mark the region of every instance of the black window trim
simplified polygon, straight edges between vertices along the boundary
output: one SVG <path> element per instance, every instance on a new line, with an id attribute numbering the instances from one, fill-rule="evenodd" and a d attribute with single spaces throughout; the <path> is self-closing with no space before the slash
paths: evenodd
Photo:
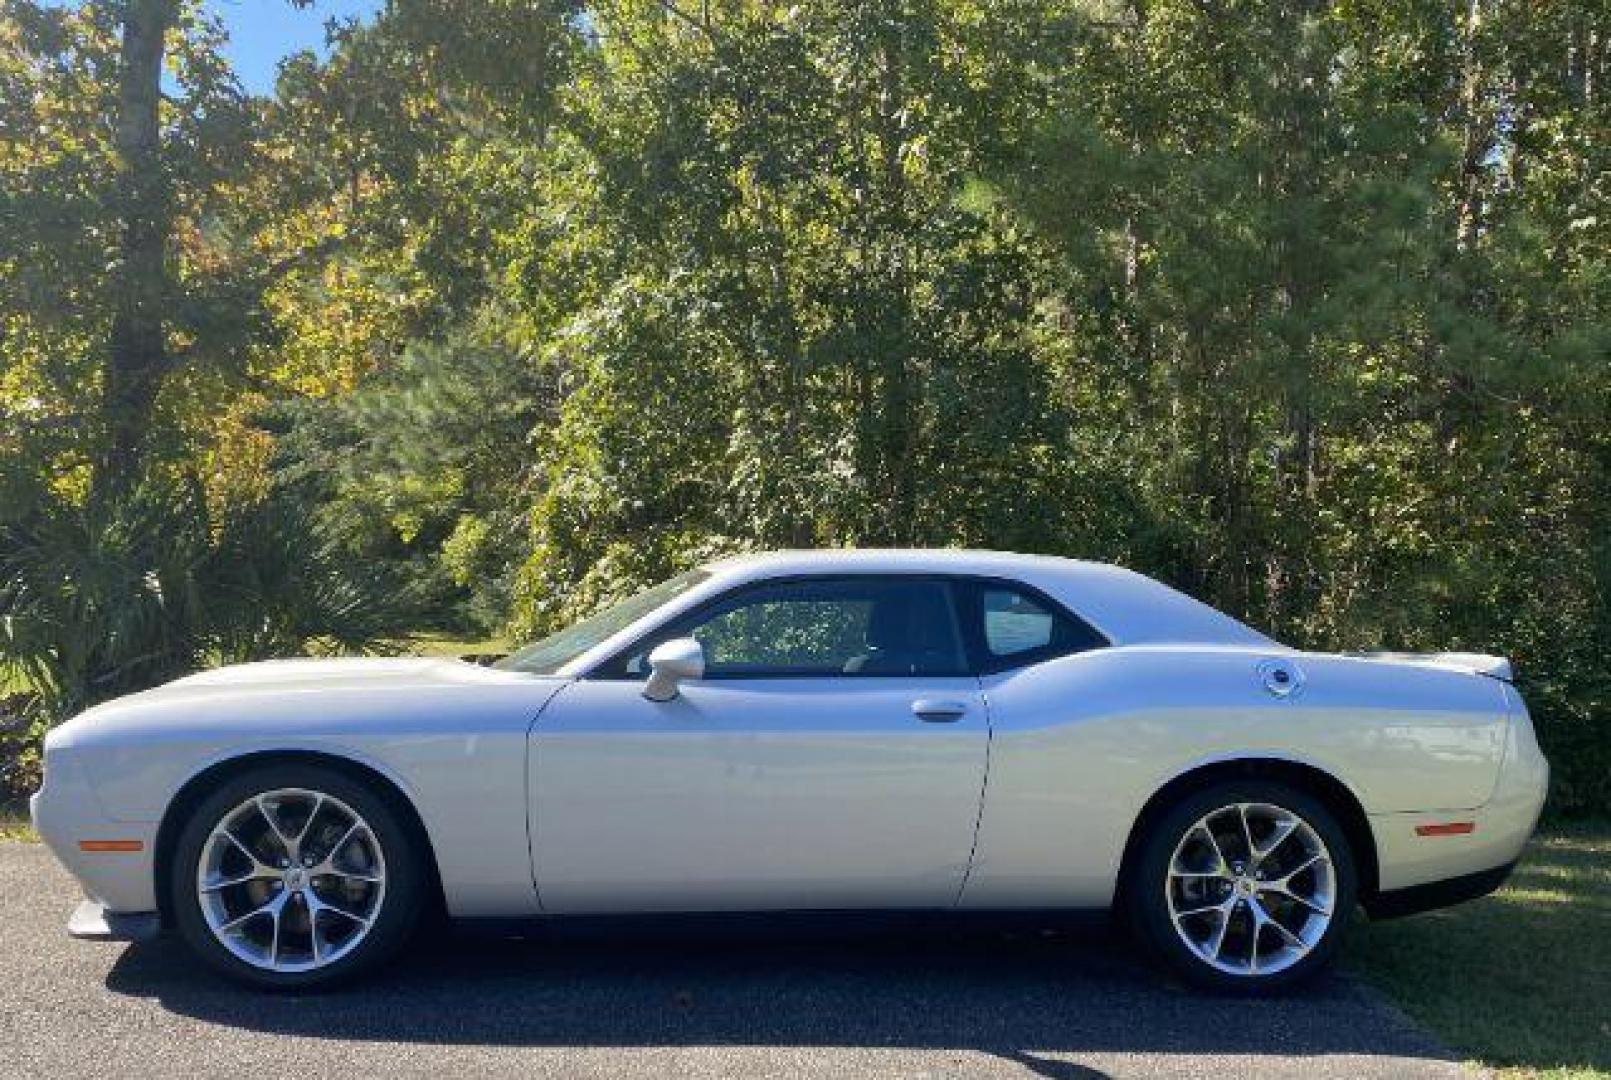
<path id="1" fill-rule="evenodd" d="M 968 645 L 955 592 L 947 575 L 922 572 L 848 572 L 840 571 L 783 575 L 744 582 L 704 601 L 656 626 L 598 663 L 581 677 L 606 681 L 643 681 L 648 675 L 609 671 L 643 650 L 643 643 L 660 636 L 670 629 L 699 621 L 715 610 L 726 606 L 747 593 L 791 584 L 854 581 L 876 581 L 929 582 L 940 585 L 952 622 L 953 633 L 963 652 L 963 669 L 955 672 L 914 677 L 963 678 L 973 676 L 973 657 Z M 915 676 L 894 672 L 833 672 L 811 673 L 762 671 L 720 673 L 707 678 L 714 683 L 765 680 L 870 679 L 911 678 Z"/>
<path id="2" fill-rule="evenodd" d="M 965 642 L 975 673 L 981 676 L 1028 668 L 1054 659 L 1112 647 L 1112 640 L 1094 625 L 1042 590 L 1018 579 L 978 575 L 957 575 L 955 581 L 970 587 L 973 597 L 958 605 L 970 616 L 963 621 Z M 991 589 L 1014 591 L 1042 606 L 1056 619 L 1063 619 L 1085 632 L 1093 643 L 1089 647 L 1069 651 L 1050 644 L 1002 656 L 995 654 L 986 643 L 982 610 L 972 612 L 971 605 L 979 602 L 983 592 Z"/>
<path id="3" fill-rule="evenodd" d="M 841 679 L 864 680 L 899 678 L 954 678 L 979 677 L 1032 666 L 1058 657 L 1110 647 L 1112 642 L 1103 632 L 1042 590 L 1022 580 L 997 576 L 926 571 L 827 571 L 816 573 L 799 573 L 759 579 L 738 584 L 656 625 L 598 662 L 578 677 L 589 680 L 620 682 L 643 682 L 648 675 L 625 672 L 624 664 L 643 649 L 644 643 L 679 625 L 687 625 L 748 592 L 796 583 L 868 580 L 933 582 L 943 586 L 955 633 L 963 649 L 965 670 L 952 674 L 914 675 L 890 672 L 781 673 L 761 672 L 726 673 L 709 679 L 714 682 Z M 1019 592 L 1053 614 L 1085 629 L 1096 644 L 1072 653 L 1046 646 L 999 658 L 985 644 L 982 621 L 965 618 L 965 586 L 980 594 L 987 588 L 1003 588 Z"/>

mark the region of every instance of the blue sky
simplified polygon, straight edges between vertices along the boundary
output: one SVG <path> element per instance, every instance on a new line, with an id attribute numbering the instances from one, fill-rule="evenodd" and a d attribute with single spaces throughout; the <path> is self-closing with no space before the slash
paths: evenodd
<path id="1" fill-rule="evenodd" d="M 324 56 L 324 25 L 331 18 L 368 17 L 380 8 L 382 0 L 317 0 L 308 8 L 298 9 L 286 0 L 206 0 L 206 9 L 221 19 L 230 37 L 226 54 L 245 89 L 251 93 L 266 94 L 272 91 L 278 62 L 295 51 L 310 48 Z"/>

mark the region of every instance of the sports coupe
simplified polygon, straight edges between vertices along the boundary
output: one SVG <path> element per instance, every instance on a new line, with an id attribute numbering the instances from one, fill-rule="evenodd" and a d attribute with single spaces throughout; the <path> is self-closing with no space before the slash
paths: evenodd
<path id="1" fill-rule="evenodd" d="M 1536 824 L 1549 771 L 1506 659 L 1473 654 L 1337 655 L 1296 651 L 1160 583 L 1115 566 L 1001 552 L 847 550 L 761 554 L 718 562 L 670 579 L 487 667 L 439 658 L 277 660 L 212 670 L 95 707 L 49 733 L 34 823 L 88 895 L 68 922 L 74 936 L 128 940 L 171 930 L 214 969 L 262 988 L 298 988 L 350 978 L 394 956 L 433 908 L 459 919 L 731 911 L 1117 911 L 1149 950 L 1191 982 L 1221 990 L 1274 990 L 1310 976 L 1331 961 L 1355 905 L 1382 917 L 1481 896 L 1502 881 Z"/>

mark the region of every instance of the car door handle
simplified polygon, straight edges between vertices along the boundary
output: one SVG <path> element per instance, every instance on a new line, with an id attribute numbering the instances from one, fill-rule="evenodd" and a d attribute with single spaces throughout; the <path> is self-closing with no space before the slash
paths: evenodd
<path id="1" fill-rule="evenodd" d="M 925 722 L 954 722 L 961 718 L 967 711 L 968 706 L 965 702 L 950 700 L 918 699 L 912 703 L 912 713 Z"/>

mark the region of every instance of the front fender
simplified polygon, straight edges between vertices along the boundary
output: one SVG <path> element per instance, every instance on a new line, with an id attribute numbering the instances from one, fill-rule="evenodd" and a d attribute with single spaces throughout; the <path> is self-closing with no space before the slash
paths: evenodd
<path id="1" fill-rule="evenodd" d="M 433 846 L 450 913 L 465 915 L 518 915 L 536 911 L 527 831 L 526 740 L 533 719 L 563 682 L 558 680 L 511 679 L 467 685 L 388 687 L 281 686 L 271 693 L 194 689 L 166 700 L 160 695 L 141 695 L 105 706 L 69 724 L 56 739 L 57 756 L 71 757 L 87 779 L 81 798 L 94 801 L 106 819 L 154 829 L 185 784 L 220 764 L 250 754 L 300 750 L 352 761 L 388 779 L 413 805 Z"/>

